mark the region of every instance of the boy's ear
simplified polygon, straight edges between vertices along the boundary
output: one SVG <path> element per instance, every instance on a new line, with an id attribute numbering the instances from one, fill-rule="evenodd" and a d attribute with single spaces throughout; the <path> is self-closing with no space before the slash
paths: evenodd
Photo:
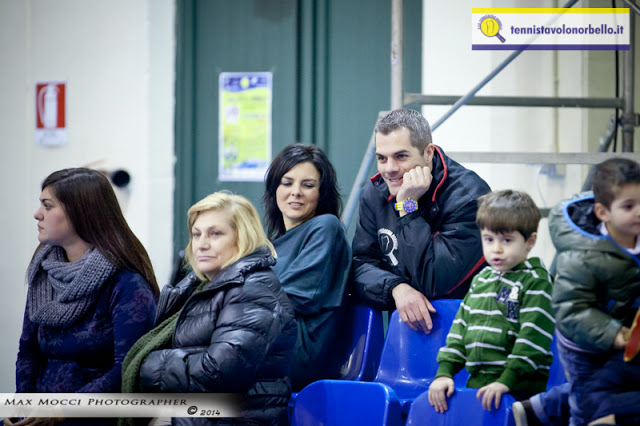
<path id="1" fill-rule="evenodd" d="M 607 222 L 609 218 L 609 210 L 601 203 L 595 203 L 594 206 L 594 212 L 596 216 L 599 220 L 603 222 Z"/>
<path id="2" fill-rule="evenodd" d="M 537 232 L 533 232 L 529 237 L 526 242 L 527 250 L 530 251 L 534 246 L 537 240 Z"/>

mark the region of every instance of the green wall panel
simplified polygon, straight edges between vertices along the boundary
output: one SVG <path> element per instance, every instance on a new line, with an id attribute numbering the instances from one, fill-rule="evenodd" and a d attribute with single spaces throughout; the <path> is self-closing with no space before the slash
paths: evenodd
<path id="1" fill-rule="evenodd" d="M 218 77 L 221 72 L 248 71 L 271 71 L 273 75 L 273 102 L 272 147 L 274 157 L 284 146 L 297 141 L 316 144 L 325 150 L 336 167 L 345 202 L 351 188 L 378 113 L 390 107 L 390 0 L 233 0 L 179 0 L 177 4 L 176 111 L 176 183 L 174 235 L 176 253 L 186 245 L 188 234 L 186 228 L 186 211 L 192 204 L 211 192 L 227 189 L 248 197 L 262 213 L 263 182 L 218 182 Z M 405 91 L 420 92 L 421 0 L 405 0 Z"/>

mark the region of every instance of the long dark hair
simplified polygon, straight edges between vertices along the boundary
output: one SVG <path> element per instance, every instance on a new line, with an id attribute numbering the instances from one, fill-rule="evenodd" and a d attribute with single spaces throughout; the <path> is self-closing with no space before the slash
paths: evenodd
<path id="1" fill-rule="evenodd" d="M 41 189 L 49 188 L 53 195 L 61 204 L 69 220 L 79 237 L 86 242 L 96 247 L 116 268 L 138 273 L 143 276 L 150 285 L 155 294 L 159 295 L 159 289 L 147 251 L 129 227 L 123 215 L 115 194 L 107 178 L 100 172 L 85 168 L 70 168 L 57 171 L 51 174 L 43 181 Z"/>
<path id="2" fill-rule="evenodd" d="M 272 241 L 284 234 L 286 230 L 281 212 L 277 206 L 276 193 L 278 187 L 284 174 L 300 163 L 309 162 L 315 166 L 320 175 L 319 195 L 318 204 L 314 216 L 325 214 L 332 214 L 339 217 L 342 207 L 335 169 L 323 151 L 314 145 L 305 145 L 298 143 L 285 147 L 275 158 L 272 162 L 267 173 L 265 192 L 263 196 L 263 202 L 265 206 L 265 223 L 269 237 Z"/>

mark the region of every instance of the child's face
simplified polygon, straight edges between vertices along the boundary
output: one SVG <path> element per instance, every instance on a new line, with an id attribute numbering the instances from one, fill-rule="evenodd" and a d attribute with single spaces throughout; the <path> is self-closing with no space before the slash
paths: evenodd
<path id="1" fill-rule="evenodd" d="M 526 260 L 531 249 L 534 245 L 536 240 L 536 233 L 533 233 L 526 241 L 521 233 L 517 231 L 501 234 L 493 232 L 484 228 L 481 232 L 481 236 L 484 256 L 487 262 L 495 269 L 502 272 L 509 271 L 518 264 Z"/>
<path id="2" fill-rule="evenodd" d="M 640 184 L 626 184 L 620 188 L 617 195 L 608 209 L 598 202 L 596 205 L 596 214 L 600 220 L 606 223 L 607 229 L 611 237 L 624 247 L 629 248 L 635 247 L 636 243 L 636 237 L 640 232 Z"/>

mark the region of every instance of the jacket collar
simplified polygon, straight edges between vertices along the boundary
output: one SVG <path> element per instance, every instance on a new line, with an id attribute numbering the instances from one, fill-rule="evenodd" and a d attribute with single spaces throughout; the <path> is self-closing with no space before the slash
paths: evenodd
<path id="1" fill-rule="evenodd" d="M 435 154 L 432 161 L 433 167 L 433 181 L 428 191 L 423 197 L 430 195 L 430 201 L 435 202 L 438 191 L 445 182 L 448 175 L 448 170 L 447 159 L 444 153 L 440 147 L 434 144 Z M 389 193 L 388 186 L 382 177 L 380 173 L 375 174 L 370 179 L 375 188 L 382 193 L 385 198 L 389 201 L 393 200 L 394 197 Z"/>
<path id="2" fill-rule="evenodd" d="M 221 271 L 212 281 L 205 285 L 204 290 L 214 289 L 231 282 L 238 283 L 244 283 L 245 275 L 253 271 L 267 268 L 276 264 L 276 260 L 267 246 L 261 246 L 252 253 L 240 259 Z"/>

